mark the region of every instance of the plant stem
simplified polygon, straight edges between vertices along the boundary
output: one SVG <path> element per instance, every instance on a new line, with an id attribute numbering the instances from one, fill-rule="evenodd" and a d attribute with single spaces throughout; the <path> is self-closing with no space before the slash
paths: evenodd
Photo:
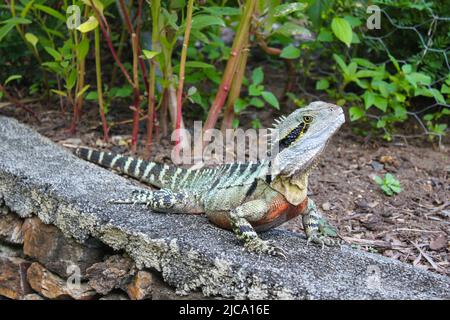
<path id="1" fill-rule="evenodd" d="M 231 50 L 231 54 L 226 66 L 219 89 L 213 102 L 204 126 L 204 132 L 214 127 L 227 97 L 234 74 L 239 60 L 238 58 L 241 53 L 245 40 L 248 39 L 250 25 L 255 6 L 257 1 L 255 0 L 248 0 L 245 4 L 244 10 L 233 45 Z"/>
<path id="2" fill-rule="evenodd" d="M 118 58 L 121 59 L 124 46 L 125 38 L 127 30 L 127 27 L 124 25 L 122 25 L 122 28 L 119 40 L 119 44 L 117 54 Z M 114 64 L 111 76 L 111 80 L 109 86 L 109 87 L 113 87 L 115 85 L 117 72 L 117 66 L 115 65 Z M 128 8 L 130 11 L 133 5 L 133 0 L 129 0 Z"/>
<path id="3" fill-rule="evenodd" d="M 234 104 L 237 98 L 239 98 L 244 77 L 247 63 L 249 50 L 248 45 L 248 39 L 247 37 L 244 47 L 240 56 L 238 66 L 235 73 L 229 95 L 227 101 L 224 116 L 222 123 L 222 131 L 232 128 L 232 123 L 235 115 L 234 110 Z"/>
<path id="4" fill-rule="evenodd" d="M 140 104 L 139 82 L 138 65 L 138 41 L 136 33 L 132 33 L 132 39 L 133 61 L 133 83 L 134 81 L 133 90 L 133 94 L 134 98 L 133 105 L 134 109 L 133 120 L 132 136 L 131 145 L 131 149 L 132 153 L 136 153 L 137 146 L 139 126 Z"/>
<path id="5" fill-rule="evenodd" d="M 98 21 L 103 34 L 107 42 L 109 48 L 113 57 L 119 68 L 122 72 L 126 79 L 130 84 L 132 86 L 134 86 L 134 83 L 129 74 L 123 65 L 116 52 L 114 48 L 110 37 L 108 32 L 109 28 L 109 26 L 106 20 L 107 19 L 104 19 L 95 6 L 92 0 L 90 0 L 91 5 L 94 11 L 96 17 Z"/>
<path id="6" fill-rule="evenodd" d="M 191 27 L 193 8 L 194 0 L 189 0 L 188 3 L 186 18 L 186 25 L 185 29 L 183 45 L 181 55 L 180 67 L 179 74 L 179 78 L 177 94 L 177 114 L 175 130 L 176 129 L 175 153 L 176 157 L 179 157 L 179 152 L 180 150 L 179 145 L 181 137 L 180 128 L 181 121 L 182 115 L 182 100 L 183 90 L 185 75 L 185 67 L 189 42 Z"/>
<path id="7" fill-rule="evenodd" d="M 147 132 L 146 153 L 149 158 L 151 151 L 152 138 L 155 113 L 155 97 L 156 75 L 156 71 L 155 58 L 150 61 L 148 97 L 148 107 L 147 128 Z M 152 0 L 151 5 L 152 27 L 152 41 L 151 48 L 154 52 L 159 44 L 159 26 L 160 4 L 160 0 Z"/>
<path id="8" fill-rule="evenodd" d="M 97 91 L 98 99 L 100 115 L 102 123 L 103 129 L 103 133 L 104 141 L 107 142 L 109 141 L 109 137 L 108 132 L 109 131 L 108 126 L 105 115 L 104 106 L 102 86 L 101 64 L 100 49 L 100 31 L 98 27 L 95 30 L 95 59 L 96 69 Z"/>

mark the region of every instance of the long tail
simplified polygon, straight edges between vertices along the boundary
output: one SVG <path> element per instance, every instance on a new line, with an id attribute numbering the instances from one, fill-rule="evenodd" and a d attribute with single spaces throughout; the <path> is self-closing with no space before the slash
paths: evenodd
<path id="1" fill-rule="evenodd" d="M 176 176 L 183 176 L 185 169 L 178 168 L 168 165 L 151 162 L 136 158 L 116 154 L 108 152 L 99 151 L 88 148 L 77 148 L 75 154 L 79 157 L 90 162 L 100 165 L 104 167 L 116 170 L 129 176 L 140 180 L 144 182 L 160 188 L 170 187 L 176 183 Z"/>

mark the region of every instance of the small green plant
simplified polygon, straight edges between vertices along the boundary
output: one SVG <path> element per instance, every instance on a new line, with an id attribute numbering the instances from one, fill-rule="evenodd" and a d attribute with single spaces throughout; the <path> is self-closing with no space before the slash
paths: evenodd
<path id="1" fill-rule="evenodd" d="M 392 174 L 388 173 L 386 174 L 385 174 L 384 178 L 378 177 L 380 176 L 375 176 L 374 180 L 381 188 L 384 193 L 389 196 L 393 196 L 395 194 L 399 194 L 402 190 L 400 183 Z"/>
<path id="2" fill-rule="evenodd" d="M 257 108 L 261 108 L 265 106 L 265 103 L 267 103 L 275 109 L 279 109 L 279 104 L 278 100 L 272 92 L 266 91 L 262 83 L 264 79 L 264 73 L 261 67 L 259 67 L 252 71 L 251 82 L 248 87 L 249 98 L 240 98 L 236 99 L 234 106 L 235 113 L 239 114 L 243 110 L 250 106 L 253 106 Z"/>

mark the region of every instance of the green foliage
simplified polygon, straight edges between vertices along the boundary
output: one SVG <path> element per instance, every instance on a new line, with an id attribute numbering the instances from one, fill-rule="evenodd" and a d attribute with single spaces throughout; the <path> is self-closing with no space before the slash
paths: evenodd
<path id="1" fill-rule="evenodd" d="M 346 108 L 354 130 L 363 133 L 381 133 L 388 141 L 395 132 L 397 126 L 412 118 L 419 119 L 431 135 L 444 135 L 448 132 L 450 88 L 449 60 L 450 34 L 448 30 L 448 15 L 450 3 L 444 0 L 432 1 L 395 0 L 357 1 L 344 0 L 336 1 L 313 0 L 303 1 L 259 0 L 252 24 L 249 60 L 252 67 L 255 61 L 278 70 L 283 59 L 295 64 L 299 79 L 305 84 L 302 88 L 315 88 L 317 95 L 325 95 Z M 98 30 L 99 22 L 93 13 L 90 0 L 60 1 L 38 0 L 19 0 L 0 5 L 0 64 L 8 67 L 0 69 L 0 80 L 8 79 L 9 86 L 20 85 L 28 89 L 28 95 L 41 94 L 47 86 L 54 97 L 61 96 L 72 104 L 78 97 L 85 97 L 87 101 L 97 100 L 93 56 L 93 30 Z M 184 102 L 191 102 L 189 108 L 197 118 L 204 118 L 208 112 L 222 78 L 233 38 L 226 40 L 224 31 L 236 32 L 245 1 L 224 1 L 210 0 L 204 3 L 195 2 L 185 73 Z M 156 100 L 159 109 L 164 90 L 177 87 L 181 46 L 179 39 L 183 37 L 186 26 L 185 11 L 186 1 L 160 1 L 160 7 L 149 6 L 159 1 L 144 1 L 141 32 L 152 31 L 158 35 L 157 46 L 151 49 L 142 38 L 140 56 L 147 65 L 155 64 L 158 70 Z M 254 68 L 249 79 L 244 80 L 240 96 L 234 103 L 234 111 L 238 115 L 248 108 L 263 110 L 266 106 L 278 109 L 282 108 L 276 96 L 265 87 L 263 68 Z M 93 0 L 94 4 L 110 23 L 109 31 L 113 46 L 117 49 L 123 47 L 121 59 L 126 70 L 132 75 L 132 55 L 126 26 L 114 0 Z M 124 77 L 103 85 L 106 111 L 116 101 L 128 106 L 134 91 Z M 368 16 L 366 9 L 368 4 L 376 4 L 383 8 L 381 30 L 368 30 L 365 23 Z M 81 9 L 81 24 L 76 30 L 68 30 L 66 23 L 68 5 L 77 4 Z M 110 79 L 113 60 L 102 34 L 103 79 Z M 254 49 L 261 39 L 270 47 L 282 51 L 279 56 L 263 56 Z M 288 98 L 297 106 L 305 105 L 307 98 L 289 93 Z M 145 86 L 141 70 L 139 75 L 140 95 L 144 97 Z M 86 58 L 86 81 L 81 77 L 80 64 Z M 261 124 L 256 118 L 251 125 L 258 128 Z M 125 29 L 125 38 L 119 35 Z M 138 8 L 135 0 L 133 12 Z"/>
<path id="2" fill-rule="evenodd" d="M 251 82 L 248 86 L 248 97 L 246 98 L 242 97 L 237 99 L 234 105 L 234 110 L 236 114 L 240 113 L 245 109 L 251 106 L 258 108 L 263 108 L 267 104 L 276 109 L 279 109 L 280 106 L 278 100 L 275 95 L 271 92 L 265 90 L 263 83 L 264 75 L 262 67 L 257 67 L 259 68 L 254 69 L 251 76 Z"/>
<path id="3" fill-rule="evenodd" d="M 385 174 L 384 178 L 377 176 L 374 177 L 374 181 L 378 184 L 384 193 L 389 196 L 392 196 L 401 192 L 402 190 L 400 183 L 392 174 L 388 173 L 386 174 Z"/>

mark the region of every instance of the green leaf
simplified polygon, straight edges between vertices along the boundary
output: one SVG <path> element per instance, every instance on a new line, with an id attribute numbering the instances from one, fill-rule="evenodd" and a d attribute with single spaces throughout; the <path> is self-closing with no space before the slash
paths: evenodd
<path id="1" fill-rule="evenodd" d="M 88 20 L 85 22 L 79 25 L 76 29 L 81 32 L 84 33 L 90 32 L 98 27 L 98 21 L 95 16 L 90 16 Z"/>
<path id="2" fill-rule="evenodd" d="M 241 10 L 239 8 L 229 7 L 223 7 L 213 6 L 211 7 L 203 7 L 203 10 L 215 16 L 232 16 L 239 15 L 241 14 Z"/>
<path id="3" fill-rule="evenodd" d="M 328 29 L 322 28 L 320 31 L 318 36 L 317 37 L 317 41 L 324 42 L 329 42 L 333 41 L 333 35 Z"/>
<path id="4" fill-rule="evenodd" d="M 391 196 L 394 194 L 390 187 L 389 187 L 385 185 L 381 185 L 381 188 L 386 195 Z"/>
<path id="5" fill-rule="evenodd" d="M 25 35 L 25 39 L 31 44 L 32 44 L 33 47 L 36 48 L 36 46 L 39 40 L 34 34 L 30 33 L 26 33 Z"/>
<path id="6" fill-rule="evenodd" d="M 187 61 L 185 65 L 186 68 L 200 68 L 207 69 L 214 68 L 214 66 L 210 64 L 199 61 Z"/>
<path id="7" fill-rule="evenodd" d="M 12 75 L 10 76 L 5 80 L 4 85 L 5 86 L 10 82 L 14 80 L 17 80 L 22 78 L 22 75 Z"/>
<path id="8" fill-rule="evenodd" d="M 338 55 L 337 54 L 333 54 L 333 57 L 334 59 L 337 63 L 343 72 L 348 74 L 348 68 L 346 64 L 342 58 Z"/>
<path id="9" fill-rule="evenodd" d="M 303 36 L 303 37 L 308 39 L 312 38 L 312 34 L 311 31 L 304 27 L 294 23 L 290 22 L 285 22 L 287 23 L 283 24 L 280 28 L 276 29 L 275 33 L 281 34 L 287 36 L 287 37 L 294 36 Z"/>
<path id="10" fill-rule="evenodd" d="M 350 24 L 352 28 L 360 26 L 362 23 L 360 19 L 352 16 L 345 16 L 344 19 Z"/>
<path id="11" fill-rule="evenodd" d="M 336 17 L 332 19 L 331 28 L 336 37 L 343 42 L 344 42 L 349 48 L 351 43 L 353 35 L 352 29 L 350 23 L 346 20 L 342 18 Z"/>
<path id="12" fill-rule="evenodd" d="M 364 102 L 365 108 L 366 110 L 370 108 L 373 104 L 374 105 L 375 98 L 375 94 L 373 92 L 369 91 L 365 91 L 363 95 Z"/>
<path id="13" fill-rule="evenodd" d="M 98 95 L 97 91 L 92 91 L 88 93 L 85 97 L 85 99 L 90 101 L 94 101 L 98 100 Z"/>
<path id="14" fill-rule="evenodd" d="M 381 96 L 377 95 L 375 95 L 374 99 L 374 103 L 375 107 L 376 107 L 381 110 L 381 111 L 386 112 L 387 108 L 387 99 Z"/>
<path id="15" fill-rule="evenodd" d="M 377 184 L 382 185 L 383 183 L 383 179 L 381 177 L 377 176 L 376 177 L 375 175 L 374 180 Z"/>
<path id="16" fill-rule="evenodd" d="M 298 2 L 292 2 L 294 3 L 289 3 L 280 5 L 274 8 L 273 11 L 273 16 L 276 17 L 283 17 L 297 11 L 300 11 L 306 8 L 306 4 Z"/>
<path id="17" fill-rule="evenodd" d="M 232 128 L 234 129 L 238 128 L 239 124 L 239 119 L 233 119 L 232 124 Z"/>
<path id="18" fill-rule="evenodd" d="M 441 93 L 446 94 L 450 94 L 450 86 L 445 85 L 447 84 L 442 84 L 441 89 Z"/>
<path id="19" fill-rule="evenodd" d="M 234 111 L 237 115 L 238 114 L 248 106 L 248 105 L 246 101 L 240 98 L 237 98 L 234 104 Z"/>
<path id="20" fill-rule="evenodd" d="M 79 98 L 81 96 L 89 89 L 90 85 L 85 85 L 82 89 L 82 90 L 77 93 L 76 97 Z"/>
<path id="21" fill-rule="evenodd" d="M 301 53 L 299 49 L 292 45 L 290 45 L 284 48 L 283 49 L 280 55 L 281 58 L 288 59 L 295 59 L 299 58 Z"/>
<path id="22" fill-rule="evenodd" d="M 50 7 L 40 4 L 35 4 L 34 6 L 35 8 L 48 14 L 65 23 L 66 21 L 66 17 L 62 14 L 56 10 Z"/>
<path id="23" fill-rule="evenodd" d="M 16 26 L 13 24 L 8 24 L 6 25 L 1 28 L 0 29 L 0 43 L 4 37 Z"/>
<path id="24" fill-rule="evenodd" d="M 316 82 L 316 90 L 325 90 L 329 88 L 329 81 L 326 79 L 320 79 L 320 80 Z"/>
<path id="25" fill-rule="evenodd" d="M 406 74 L 405 77 L 414 87 L 417 87 L 418 84 L 430 85 L 431 83 L 431 77 L 425 74 L 416 72 L 411 72 L 413 73 Z"/>
<path id="26" fill-rule="evenodd" d="M 103 15 L 104 7 L 104 6 L 101 0 L 92 0 L 92 4 L 93 3 L 95 8 L 99 11 L 101 15 Z M 91 0 L 82 0 L 82 2 L 86 5 L 91 6 Z"/>
<path id="27" fill-rule="evenodd" d="M 388 54 L 389 58 L 394 65 L 398 73 L 399 71 L 400 73 L 400 67 L 398 61 L 393 56 L 389 54 L 389 56 Z"/>
<path id="28" fill-rule="evenodd" d="M 278 100 L 275 95 L 271 92 L 267 91 L 263 91 L 262 94 L 262 96 L 266 102 L 270 104 L 273 107 L 278 110 L 280 109 L 279 103 Z"/>
<path id="29" fill-rule="evenodd" d="M 261 128 L 262 126 L 262 125 L 259 119 L 254 119 L 251 121 L 252 127 L 252 128 L 257 129 Z"/>
<path id="30" fill-rule="evenodd" d="M 258 108 L 262 108 L 264 105 L 264 101 L 257 97 L 253 97 L 250 101 L 249 104 Z"/>
<path id="31" fill-rule="evenodd" d="M 252 76 L 252 81 L 254 85 L 257 85 L 262 83 L 264 78 L 264 74 L 262 68 L 263 67 L 259 67 L 254 70 L 253 69 Z"/>
<path id="32" fill-rule="evenodd" d="M 81 41 L 78 45 L 78 53 L 81 60 L 85 59 L 89 51 L 89 42 L 88 38 L 85 38 L 81 40 Z"/>
<path id="33" fill-rule="evenodd" d="M 45 46 L 44 48 L 47 53 L 48 53 L 53 57 L 55 61 L 60 61 L 62 60 L 62 56 L 59 52 L 54 49 L 50 47 Z"/>
<path id="34" fill-rule="evenodd" d="M 61 96 L 66 97 L 67 97 L 67 94 L 64 92 L 59 90 L 51 89 L 51 91 Z"/>
<path id="35" fill-rule="evenodd" d="M 20 24 L 28 24 L 32 23 L 32 21 L 28 19 L 20 17 L 14 17 L 7 19 L 0 22 L 2 24 L 12 25 L 14 26 Z"/>
<path id="36" fill-rule="evenodd" d="M 262 92 L 263 89 L 262 86 L 253 84 L 251 84 L 248 89 L 249 89 L 249 95 L 252 96 L 260 96 Z"/>
<path id="37" fill-rule="evenodd" d="M 66 87 L 69 91 L 70 90 L 75 86 L 77 78 L 77 71 L 75 67 L 70 73 L 68 78 L 67 79 L 66 83 Z"/>
<path id="38" fill-rule="evenodd" d="M 160 53 L 161 52 L 156 51 L 152 51 L 143 49 L 142 51 L 143 55 L 144 58 L 150 60 Z"/>
<path id="39" fill-rule="evenodd" d="M 210 15 L 197 15 L 192 18 L 192 22 L 191 27 L 193 29 L 198 30 L 215 25 L 225 27 L 226 25 L 222 18 L 216 16 Z"/>
<path id="40" fill-rule="evenodd" d="M 350 119 L 351 121 L 355 121 L 363 117 L 365 114 L 364 110 L 358 107 L 353 106 L 355 107 L 350 107 L 349 110 Z"/>

